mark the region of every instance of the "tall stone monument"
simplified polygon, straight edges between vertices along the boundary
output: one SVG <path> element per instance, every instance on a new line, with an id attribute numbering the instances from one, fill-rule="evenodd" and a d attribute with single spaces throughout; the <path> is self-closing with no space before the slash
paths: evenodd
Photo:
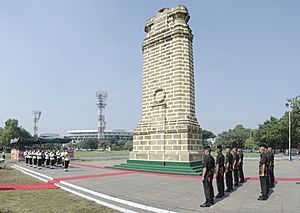
<path id="1" fill-rule="evenodd" d="M 143 43 L 143 69 L 142 104 L 142 116 L 140 122 L 134 132 L 133 143 L 133 150 L 127 163 L 116 167 L 120 168 L 137 170 L 158 172 L 196 175 L 201 173 L 201 166 L 202 156 L 201 152 L 202 144 L 202 136 L 201 129 L 195 116 L 195 96 L 194 77 L 193 54 L 192 46 L 193 38 L 192 32 L 188 24 L 190 16 L 185 6 L 180 5 L 173 8 L 165 8 L 160 10 L 157 14 L 146 21 L 145 28 L 146 36 Z"/>

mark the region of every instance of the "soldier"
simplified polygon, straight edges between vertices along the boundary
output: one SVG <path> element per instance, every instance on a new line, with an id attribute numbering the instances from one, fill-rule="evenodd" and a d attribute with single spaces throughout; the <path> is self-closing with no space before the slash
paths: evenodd
<path id="1" fill-rule="evenodd" d="M 65 163 L 64 158 L 64 153 L 65 155 L 64 150 L 60 153 L 61 159 L 61 166 L 64 166 Z"/>
<path id="2" fill-rule="evenodd" d="M 46 151 L 42 150 L 42 167 L 45 167 L 45 152 Z"/>
<path id="3" fill-rule="evenodd" d="M 239 170 L 239 177 L 240 183 L 244 183 L 245 182 L 244 178 L 243 165 L 243 159 L 244 155 L 242 150 L 240 147 L 238 150 L 239 160 L 238 164 Z"/>
<path id="4" fill-rule="evenodd" d="M 219 145 L 217 147 L 216 165 L 216 179 L 218 191 L 216 198 L 222 198 L 224 195 L 224 173 L 225 169 L 224 168 L 225 158 L 223 154 L 222 153 L 222 147 L 223 146 Z"/>
<path id="5" fill-rule="evenodd" d="M 37 150 L 33 150 L 32 154 L 33 164 L 33 168 L 37 168 Z"/>
<path id="6" fill-rule="evenodd" d="M 227 146 L 226 149 L 225 167 L 225 172 L 226 184 L 227 190 L 226 188 L 225 192 L 231 192 L 233 189 L 233 180 L 232 176 L 233 164 L 233 157 L 231 153 L 231 147 L 229 146 Z"/>
<path id="7" fill-rule="evenodd" d="M 206 200 L 204 204 L 200 205 L 200 207 L 209 207 L 214 204 L 214 192 L 212 183 L 213 179 L 215 166 L 215 162 L 214 158 L 210 155 L 211 151 L 210 147 L 205 145 L 204 150 L 203 168 L 202 175 L 202 179 L 204 190 Z"/>
<path id="8" fill-rule="evenodd" d="M 49 157 L 50 156 L 51 167 L 49 168 L 54 169 L 55 161 L 55 150 L 51 150 Z"/>
<path id="9" fill-rule="evenodd" d="M 59 149 L 56 151 L 56 157 L 57 161 L 56 165 L 59 167 L 61 167 L 61 153 Z"/>
<path id="10" fill-rule="evenodd" d="M 55 149 L 51 150 L 54 152 L 54 166 L 57 165 L 57 158 L 56 154 L 57 150 Z"/>
<path id="11" fill-rule="evenodd" d="M 6 150 L 4 149 L 2 153 L 2 159 L 0 160 L 2 160 L 4 165 L 3 168 L 6 168 L 7 163 L 6 158 Z M 0 168 L 1 168 L 1 167 L 0 166 Z"/>
<path id="12" fill-rule="evenodd" d="M 32 151 L 31 150 L 29 151 L 28 152 L 29 166 L 32 167 Z"/>
<path id="13" fill-rule="evenodd" d="M 268 175 L 267 173 L 268 169 L 267 167 L 268 163 L 268 159 L 266 153 L 266 146 L 263 144 L 261 144 L 259 148 L 260 153 L 259 169 L 259 173 L 260 183 L 262 195 L 261 194 L 258 198 L 258 200 L 267 200 L 268 196 Z"/>
<path id="14" fill-rule="evenodd" d="M 28 154 L 28 150 L 26 149 L 24 153 L 23 154 L 23 155 L 25 159 L 25 165 L 28 166 L 29 166 L 29 161 Z"/>
<path id="15" fill-rule="evenodd" d="M 268 147 L 267 153 L 268 152 L 269 163 L 268 170 L 269 186 L 269 187 L 273 188 L 274 186 L 275 179 L 274 176 L 274 154 L 272 150 L 272 146 L 270 144 Z"/>
<path id="16" fill-rule="evenodd" d="M 70 160 L 69 154 L 67 148 L 62 152 L 63 154 L 64 166 L 64 170 L 65 172 L 68 171 L 69 164 Z"/>
<path id="17" fill-rule="evenodd" d="M 4 149 L 2 153 L 2 159 L 4 159 L 5 161 L 6 157 L 6 150 Z"/>
<path id="18" fill-rule="evenodd" d="M 239 170 L 238 164 L 239 160 L 239 156 L 237 152 L 237 148 L 234 147 L 232 151 L 233 151 L 233 165 L 234 181 L 234 186 L 237 186 L 235 187 L 239 186 L 239 178 L 238 174 Z"/>
<path id="19" fill-rule="evenodd" d="M 50 166 L 50 154 L 49 150 L 46 150 L 45 155 L 46 167 L 49 168 Z"/>
<path id="20" fill-rule="evenodd" d="M 42 152 L 40 149 L 36 152 L 38 164 L 38 169 L 41 169 L 42 163 Z"/>

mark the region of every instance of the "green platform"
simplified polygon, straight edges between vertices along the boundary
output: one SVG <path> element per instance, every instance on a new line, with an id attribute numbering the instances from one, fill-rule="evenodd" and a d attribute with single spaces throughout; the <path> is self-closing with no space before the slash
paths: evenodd
<path id="1" fill-rule="evenodd" d="M 171 174 L 189 175 L 196 176 L 202 175 L 202 163 L 201 161 L 193 162 L 171 162 L 155 161 L 133 160 L 127 160 L 127 163 L 125 163 L 120 165 L 116 165 L 106 168 L 114 168 L 118 169 L 127 170 L 141 171 L 158 173 Z"/>

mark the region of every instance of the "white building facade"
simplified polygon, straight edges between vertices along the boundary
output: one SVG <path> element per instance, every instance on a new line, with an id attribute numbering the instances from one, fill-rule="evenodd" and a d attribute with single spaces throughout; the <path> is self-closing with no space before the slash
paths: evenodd
<path id="1" fill-rule="evenodd" d="M 105 130 L 103 135 L 103 139 L 106 140 L 114 140 L 116 141 L 120 140 L 129 141 L 133 139 L 133 133 L 122 129 L 118 129 L 114 130 Z M 68 137 L 72 138 L 75 142 L 79 142 L 88 139 L 97 139 L 98 137 L 98 130 L 69 130 L 68 133 Z"/>

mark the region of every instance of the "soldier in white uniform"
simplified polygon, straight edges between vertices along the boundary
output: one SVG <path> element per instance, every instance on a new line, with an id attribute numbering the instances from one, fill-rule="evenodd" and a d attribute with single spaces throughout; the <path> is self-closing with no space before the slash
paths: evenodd
<path id="1" fill-rule="evenodd" d="M 3 149 L 2 156 L 1 158 L 0 156 L 0 164 L 2 162 L 3 163 L 3 167 L 0 167 L 1 168 L 6 168 L 6 163 L 7 165 L 6 158 L 6 153 L 5 155 L 6 151 L 4 150 Z"/>
<path id="2" fill-rule="evenodd" d="M 37 151 L 35 150 L 33 150 L 32 154 L 33 164 L 33 168 L 37 168 Z"/>
<path id="3" fill-rule="evenodd" d="M 40 151 L 42 152 L 42 167 L 45 167 L 45 151 L 44 150 Z"/>
<path id="4" fill-rule="evenodd" d="M 45 155 L 46 167 L 49 168 L 50 166 L 50 152 L 48 149 L 45 153 Z"/>
<path id="5" fill-rule="evenodd" d="M 38 164 L 38 169 L 41 169 L 42 163 L 42 152 L 43 151 L 39 150 L 36 152 Z"/>
<path id="6" fill-rule="evenodd" d="M 28 155 L 28 151 L 27 148 L 23 154 L 24 158 L 25 158 L 25 162 L 26 166 L 29 166 L 29 160 Z"/>
<path id="7" fill-rule="evenodd" d="M 64 164 L 64 150 L 60 153 L 61 159 L 61 165 L 63 168 Z"/>
<path id="8" fill-rule="evenodd" d="M 61 167 L 61 154 L 60 150 L 57 150 L 56 152 L 57 164 L 55 164 L 59 167 Z"/>
<path id="9" fill-rule="evenodd" d="M 55 151 L 53 150 L 52 149 L 50 153 L 50 157 L 51 167 L 49 168 L 54 169 L 55 161 Z"/>
<path id="10" fill-rule="evenodd" d="M 32 151 L 31 150 L 27 152 L 29 153 L 27 154 L 29 161 L 29 166 L 32 167 Z"/>
<path id="11" fill-rule="evenodd" d="M 65 149 L 63 153 L 64 155 L 64 170 L 65 172 L 68 171 L 70 170 L 68 169 L 70 160 L 69 154 L 67 149 Z"/>

